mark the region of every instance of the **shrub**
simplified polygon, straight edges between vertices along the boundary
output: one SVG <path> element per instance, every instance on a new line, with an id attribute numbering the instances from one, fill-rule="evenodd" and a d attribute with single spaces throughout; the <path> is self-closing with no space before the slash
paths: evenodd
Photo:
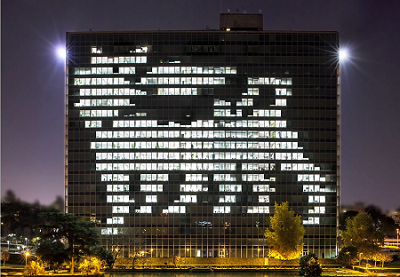
<path id="1" fill-rule="evenodd" d="M 31 276 L 44 275 L 45 273 L 44 265 L 39 261 L 31 261 L 25 266 L 24 271 L 24 275 L 27 276 Z"/>
<path id="2" fill-rule="evenodd" d="M 353 246 L 344 246 L 340 251 L 338 255 L 337 261 L 343 266 L 349 267 L 357 263 L 358 259 L 357 258 L 357 248 Z"/>
<path id="3" fill-rule="evenodd" d="M 301 257 L 300 262 L 300 266 L 298 272 L 300 276 L 321 276 L 322 270 L 321 266 L 319 265 L 317 256 L 313 253 L 308 254 L 308 255 Z"/>
<path id="4" fill-rule="evenodd" d="M 100 260 L 95 257 L 86 257 L 80 264 L 78 269 L 87 275 L 90 273 L 91 274 L 97 274 L 104 268 L 105 264 L 105 262 Z"/>

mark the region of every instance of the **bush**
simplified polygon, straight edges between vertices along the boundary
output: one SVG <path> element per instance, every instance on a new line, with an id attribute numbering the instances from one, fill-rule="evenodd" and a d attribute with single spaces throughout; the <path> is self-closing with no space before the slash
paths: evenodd
<path id="1" fill-rule="evenodd" d="M 317 256 L 313 253 L 303 256 L 300 260 L 300 266 L 298 272 L 300 276 L 321 276 L 322 270 L 321 266 L 319 265 Z"/>
<path id="2" fill-rule="evenodd" d="M 353 246 L 344 246 L 340 251 L 338 255 L 337 261 L 343 266 L 348 267 L 353 265 L 357 263 L 358 259 L 357 258 L 357 248 Z"/>
<path id="3" fill-rule="evenodd" d="M 25 266 L 24 271 L 24 275 L 27 276 L 31 276 L 44 275 L 45 273 L 44 265 L 39 261 L 31 261 Z"/>
<path id="4" fill-rule="evenodd" d="M 84 259 L 84 260 L 79 266 L 79 270 L 87 275 L 90 273 L 91 274 L 98 274 L 104 268 L 105 264 L 105 262 L 100 260 L 95 257 L 88 257 Z"/>

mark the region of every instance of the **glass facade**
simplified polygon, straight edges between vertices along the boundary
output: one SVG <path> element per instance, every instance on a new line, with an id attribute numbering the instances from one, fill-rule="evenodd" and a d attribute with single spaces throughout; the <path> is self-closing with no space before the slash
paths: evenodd
<path id="1" fill-rule="evenodd" d="M 335 58 L 339 34 L 332 32 L 207 31 L 72 32 L 67 34 L 68 59 L 67 64 L 66 210 L 95 222 L 102 236 L 102 244 L 110 248 L 120 248 L 125 257 L 142 250 L 154 257 L 170 257 L 176 254 L 185 257 L 266 257 L 268 252 L 267 243 L 263 236 L 267 220 L 274 212 L 274 203 L 288 202 L 301 217 L 306 230 L 304 251 L 316 253 L 321 257 L 329 258 L 336 255 L 337 224 L 339 199 L 339 98 L 337 62 Z"/>

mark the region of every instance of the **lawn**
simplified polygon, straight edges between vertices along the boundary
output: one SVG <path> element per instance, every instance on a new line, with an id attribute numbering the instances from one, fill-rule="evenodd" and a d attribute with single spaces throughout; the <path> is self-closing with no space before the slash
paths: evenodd
<path id="1" fill-rule="evenodd" d="M 386 268 L 386 267 L 391 268 L 400 268 L 400 261 L 393 263 L 383 266 Z"/>

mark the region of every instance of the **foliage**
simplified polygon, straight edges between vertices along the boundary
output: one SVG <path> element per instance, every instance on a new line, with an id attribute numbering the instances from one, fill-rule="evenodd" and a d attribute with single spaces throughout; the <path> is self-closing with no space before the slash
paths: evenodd
<path id="1" fill-rule="evenodd" d="M 94 229 L 94 222 L 82 221 L 79 218 L 72 214 L 57 212 L 49 212 L 39 214 L 42 223 L 41 226 L 43 235 L 41 236 L 44 238 L 58 240 L 66 239 L 67 244 L 65 252 L 71 259 L 71 273 L 73 273 L 74 267 L 74 259 L 79 260 L 81 256 L 88 255 L 90 254 L 90 248 L 99 242 L 99 238 L 98 234 Z"/>
<path id="2" fill-rule="evenodd" d="M 372 258 L 375 262 L 375 268 L 376 266 L 376 262 L 379 261 L 381 262 L 382 269 L 383 267 L 385 262 L 391 262 L 393 259 L 393 257 L 388 253 L 381 250 L 381 251 L 378 252 L 374 254 Z"/>
<path id="3" fill-rule="evenodd" d="M 2 221 L 1 236 L 4 237 L 10 234 L 15 234 L 15 237 L 18 238 L 25 237 L 31 239 L 31 238 L 39 236 L 40 232 L 37 226 L 39 219 L 39 213 L 46 211 L 52 211 L 52 208 L 41 207 L 38 203 L 34 204 L 23 203 L 23 202 L 11 198 L 10 201 L 1 201 L 1 215 Z"/>
<path id="4" fill-rule="evenodd" d="M 285 202 L 279 205 L 275 202 L 275 213 L 273 217 L 270 217 L 270 228 L 266 230 L 264 234 L 268 241 L 269 251 L 269 256 L 285 260 L 294 259 L 300 256 L 302 252 L 304 243 L 300 243 L 304 236 L 305 230 L 301 223 L 301 218 L 299 215 L 295 215 L 293 210 L 289 208 L 288 202 Z"/>
<path id="5" fill-rule="evenodd" d="M 317 256 L 313 253 L 308 254 L 308 255 L 301 257 L 300 262 L 300 264 L 298 272 L 300 276 L 321 276 L 322 270 L 321 266 L 318 262 Z"/>
<path id="6" fill-rule="evenodd" d="M 396 228 L 398 228 L 398 225 L 396 224 L 394 219 L 383 214 L 380 208 L 373 205 L 370 205 L 365 208 L 365 212 L 369 214 L 371 217 L 376 230 L 382 232 L 384 236 L 395 237 L 396 235 Z"/>
<path id="7" fill-rule="evenodd" d="M 131 258 L 117 258 L 114 263 L 114 267 L 127 267 L 132 265 L 133 263 L 133 259 Z"/>
<path id="8" fill-rule="evenodd" d="M 45 273 L 44 265 L 39 261 L 31 261 L 25 266 L 24 271 L 24 275 L 27 276 L 31 276 L 44 275 Z"/>
<path id="9" fill-rule="evenodd" d="M 2 251 L 1 254 L 1 259 L 3 262 L 3 266 L 5 266 L 6 260 L 7 262 L 10 258 L 10 254 L 8 252 Z"/>
<path id="10" fill-rule="evenodd" d="M 172 261 L 174 265 L 174 267 L 177 267 L 178 265 L 181 261 L 181 257 L 179 255 L 175 255 L 172 257 Z"/>
<path id="11" fill-rule="evenodd" d="M 356 264 L 358 260 L 357 255 L 357 248 L 351 245 L 347 246 L 346 246 L 341 249 L 338 255 L 337 261 L 342 265 L 347 267 Z"/>
<path id="12" fill-rule="evenodd" d="M 350 210 L 344 213 L 340 213 L 339 220 L 339 229 L 342 231 L 344 231 L 346 227 L 346 222 L 347 218 L 352 218 L 356 216 L 359 212 L 358 211 Z"/>
<path id="13" fill-rule="evenodd" d="M 353 218 L 348 218 L 346 221 L 346 230 L 342 232 L 342 236 L 346 247 L 347 246 L 351 245 L 357 248 L 359 252 L 364 254 L 367 259 L 372 257 L 374 254 L 380 250 L 378 244 L 384 243 L 384 238 L 382 233 L 376 230 L 373 224 L 372 218 L 368 213 L 363 212 L 358 214 Z"/>
<path id="14" fill-rule="evenodd" d="M 137 257 L 139 258 L 135 259 L 135 263 L 138 264 L 139 264 L 143 267 L 141 268 L 144 268 L 146 264 L 150 262 L 150 261 L 147 257 L 143 257 L 143 256 L 141 257 Z"/>
<path id="15" fill-rule="evenodd" d="M 68 254 L 67 256 L 65 245 L 61 242 L 59 240 L 45 239 L 46 240 L 42 240 L 36 252 L 36 253 L 41 259 L 43 261 L 49 264 L 53 269 L 55 272 L 59 267 L 60 265 L 68 259 Z"/>
<path id="16" fill-rule="evenodd" d="M 112 253 L 104 248 L 98 245 L 97 245 L 90 248 L 91 253 L 100 260 L 101 260 L 105 261 L 106 265 L 111 269 L 112 269 L 115 261 Z"/>
<path id="17" fill-rule="evenodd" d="M 79 270 L 87 275 L 90 273 L 91 274 L 98 274 L 105 266 L 105 262 L 98 259 L 99 258 L 93 257 L 86 257 L 80 264 L 78 268 Z"/>

